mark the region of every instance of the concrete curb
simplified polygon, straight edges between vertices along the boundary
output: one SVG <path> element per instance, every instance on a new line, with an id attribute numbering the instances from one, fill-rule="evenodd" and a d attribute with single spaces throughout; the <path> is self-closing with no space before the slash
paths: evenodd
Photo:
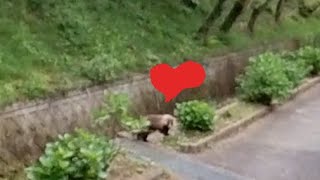
<path id="1" fill-rule="evenodd" d="M 149 164 L 149 165 L 155 167 L 150 170 L 146 171 L 145 171 L 140 174 L 136 174 L 128 179 L 129 180 L 154 180 L 163 179 L 164 176 L 169 177 L 166 179 L 175 180 L 180 180 L 181 178 L 175 174 L 170 170 L 160 164 L 155 162 L 148 158 L 140 156 L 135 156 L 131 154 L 130 150 L 128 150 L 124 149 L 124 150 L 130 159 L 139 161 Z M 117 141 L 116 139 L 116 143 L 119 143 L 118 139 Z"/>
<path id="2" fill-rule="evenodd" d="M 183 143 L 179 144 L 179 149 L 181 152 L 188 153 L 198 153 L 209 147 L 210 143 L 213 143 L 225 138 L 235 133 L 241 129 L 247 126 L 259 118 L 265 116 L 270 110 L 271 112 L 271 108 L 267 107 L 263 107 L 263 108 L 253 113 L 239 121 L 225 128 L 218 132 L 203 138 L 196 142 L 192 143 Z"/>
<path id="3" fill-rule="evenodd" d="M 232 102 L 228 104 L 227 104 L 221 108 L 217 110 L 216 115 L 219 116 L 223 115 L 225 113 L 231 108 L 235 106 L 239 103 L 239 101 L 236 101 Z"/>
<path id="4" fill-rule="evenodd" d="M 157 169 L 154 169 L 150 171 L 148 171 L 139 175 L 134 176 L 129 179 L 130 180 L 138 180 L 136 179 L 143 180 L 148 180 L 159 179 L 163 176 L 164 172 L 164 170 L 160 168 L 155 168 Z"/>
<path id="5" fill-rule="evenodd" d="M 188 143 L 183 143 L 179 144 L 179 148 L 181 152 L 188 153 L 197 153 L 201 152 L 205 149 L 208 148 L 209 144 L 216 142 L 238 132 L 240 130 L 246 127 L 257 120 L 263 117 L 276 108 L 287 103 L 292 100 L 298 95 L 304 92 L 320 82 L 320 77 L 315 77 L 313 78 L 307 79 L 298 87 L 293 90 L 292 93 L 288 99 L 272 107 L 264 107 L 251 114 L 239 121 L 227 127 L 216 133 L 214 133 L 201 139 L 196 142 Z M 218 111 L 224 112 L 229 108 L 233 107 L 236 103 L 234 103 L 227 105 L 227 108 L 223 108 L 223 111 Z"/>
<path id="6" fill-rule="evenodd" d="M 320 76 L 316 76 L 318 77 L 310 78 L 306 79 L 304 83 L 303 83 L 298 87 L 294 89 L 290 97 L 286 100 L 280 103 L 279 105 L 282 105 L 292 100 L 300 94 L 304 92 L 309 89 L 315 85 L 320 82 Z"/>

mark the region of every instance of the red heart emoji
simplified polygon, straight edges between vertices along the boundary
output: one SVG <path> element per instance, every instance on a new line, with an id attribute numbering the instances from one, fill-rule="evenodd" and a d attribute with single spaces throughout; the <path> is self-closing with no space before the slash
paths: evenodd
<path id="1" fill-rule="evenodd" d="M 167 64 L 159 64 L 155 66 L 150 70 L 150 74 L 151 82 L 156 89 L 162 93 L 165 97 L 165 102 L 169 102 L 179 94 L 183 90 L 189 88 L 194 88 L 200 86 L 204 82 L 206 74 L 204 69 L 202 65 L 198 63 L 192 61 L 188 61 L 181 64 L 176 68 L 172 68 Z"/>

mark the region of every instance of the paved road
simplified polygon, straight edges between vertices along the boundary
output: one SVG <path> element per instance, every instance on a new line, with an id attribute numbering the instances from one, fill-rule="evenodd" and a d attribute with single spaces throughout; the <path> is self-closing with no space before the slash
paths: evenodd
<path id="1" fill-rule="evenodd" d="M 320 180 L 320 85 L 317 85 L 290 103 L 250 126 L 244 131 L 232 137 L 214 145 L 214 148 L 193 157 L 211 165 L 222 167 L 244 176 L 259 180 Z"/>
<path id="2" fill-rule="evenodd" d="M 195 159 L 191 159 L 191 158 L 184 154 L 179 154 L 175 152 L 157 148 L 153 147 L 149 144 L 142 142 L 133 142 L 125 140 L 121 140 L 120 145 L 130 151 L 131 155 L 148 159 L 153 161 L 161 165 L 166 168 L 168 168 L 179 177 L 183 180 L 246 180 L 248 179 L 234 173 L 230 171 L 224 170 L 224 169 L 212 166 L 203 162 L 200 162 Z"/>

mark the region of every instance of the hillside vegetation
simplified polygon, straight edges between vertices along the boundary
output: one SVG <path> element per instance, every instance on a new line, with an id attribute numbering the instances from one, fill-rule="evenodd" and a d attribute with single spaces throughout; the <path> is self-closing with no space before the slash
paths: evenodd
<path id="1" fill-rule="evenodd" d="M 284 5 L 282 23 L 277 25 L 273 20 L 274 9 L 277 2 L 270 1 L 271 12 L 262 14 L 257 21 L 254 36 L 247 33 L 246 24 L 253 8 L 262 3 L 258 0 L 250 2 L 229 32 L 225 33 L 218 32 L 218 26 L 213 25 L 207 38 L 205 44 L 195 36 L 216 4 L 217 0 L 137 0 L 133 1 L 125 0 L 45 0 L 1 0 L 0 5 L 0 106 L 19 100 L 23 100 L 47 96 L 58 91 L 62 91 L 94 83 L 104 83 L 122 77 L 130 72 L 148 71 L 152 65 L 162 62 L 168 63 L 173 65 L 182 61 L 184 57 L 191 57 L 198 61 L 205 55 L 210 54 L 224 47 L 233 48 L 245 47 L 251 43 L 282 38 L 310 35 L 320 32 L 320 24 L 317 18 L 318 6 L 318 1 L 311 0 L 306 3 L 304 9 L 305 16 L 301 16 L 296 0 Z M 237 0 L 228 0 L 225 5 L 222 14 L 216 23 L 222 23 Z"/>

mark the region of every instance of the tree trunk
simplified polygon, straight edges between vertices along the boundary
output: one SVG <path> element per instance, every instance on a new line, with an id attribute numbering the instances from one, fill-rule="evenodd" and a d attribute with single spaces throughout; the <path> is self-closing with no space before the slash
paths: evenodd
<path id="1" fill-rule="evenodd" d="M 280 22 L 280 19 L 282 11 L 282 7 L 285 0 L 279 0 L 276 7 L 275 18 L 275 22 L 278 23 Z"/>
<path id="2" fill-rule="evenodd" d="M 250 33 L 253 33 L 254 31 L 254 27 L 257 19 L 262 12 L 266 9 L 268 5 L 271 0 L 266 0 L 264 3 L 259 6 L 255 8 L 254 8 L 252 12 L 247 26 Z"/>
<path id="3" fill-rule="evenodd" d="M 239 0 L 237 1 L 236 1 L 233 7 L 226 18 L 225 19 L 223 23 L 220 27 L 220 31 L 224 33 L 225 33 L 229 32 L 232 26 L 237 19 L 241 14 L 246 4 L 246 1 L 248 0 Z"/>
<path id="4" fill-rule="evenodd" d="M 198 37 L 202 37 L 206 38 L 208 34 L 210 29 L 216 20 L 220 17 L 222 13 L 222 9 L 223 5 L 226 1 L 227 0 L 218 0 L 218 1 L 214 8 L 211 12 L 208 17 L 199 29 L 197 33 Z"/>

